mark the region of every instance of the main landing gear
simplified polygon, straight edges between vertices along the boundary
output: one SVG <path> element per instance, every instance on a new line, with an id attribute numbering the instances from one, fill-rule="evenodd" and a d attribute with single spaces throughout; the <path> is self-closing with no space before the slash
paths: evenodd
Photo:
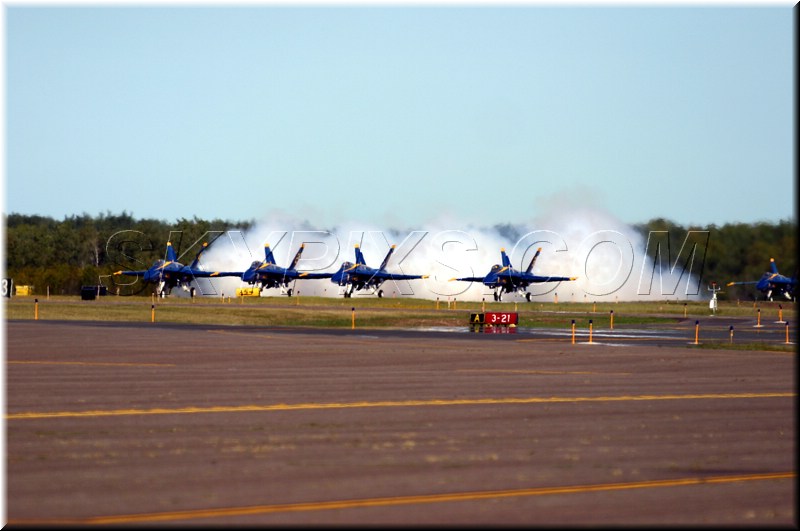
<path id="1" fill-rule="evenodd" d="M 502 302 L 502 296 L 503 292 L 501 291 L 495 291 L 493 295 L 494 295 L 494 301 L 497 302 Z M 524 295 L 525 299 L 527 302 L 531 302 L 531 293 L 529 292 L 524 292 Z M 521 295 L 523 294 L 520 290 L 519 294 Z"/>
<path id="2" fill-rule="evenodd" d="M 352 286 L 354 287 L 344 292 L 344 298 L 351 298 L 353 294 L 354 291 L 356 291 L 355 286 Z M 384 294 L 383 290 L 378 289 L 380 290 L 374 291 L 373 289 L 373 293 L 377 295 L 378 298 L 382 298 Z"/>

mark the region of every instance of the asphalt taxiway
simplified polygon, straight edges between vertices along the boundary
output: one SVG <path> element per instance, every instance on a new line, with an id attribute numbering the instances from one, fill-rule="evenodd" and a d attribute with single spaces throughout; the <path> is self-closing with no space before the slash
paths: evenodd
<path id="1" fill-rule="evenodd" d="M 515 333 L 475 333 L 468 330 L 325 330 L 146 323 L 107 323 L 9 320 L 6 324 L 6 517 L 9 524 L 350 525 L 796 525 L 796 353 L 792 351 L 706 349 L 702 342 L 785 342 L 780 324 L 755 328 L 751 322 L 715 317 L 701 321 L 697 343 L 694 319 L 669 328 L 626 327 L 588 332 L 557 329 L 517 329 Z"/>

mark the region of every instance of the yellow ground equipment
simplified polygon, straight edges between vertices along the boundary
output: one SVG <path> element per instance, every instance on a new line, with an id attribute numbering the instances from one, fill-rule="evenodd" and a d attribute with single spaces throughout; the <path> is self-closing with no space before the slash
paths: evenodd
<path id="1" fill-rule="evenodd" d="M 256 297 L 260 296 L 261 288 L 255 287 L 250 287 L 248 288 L 237 288 L 236 293 L 236 297 L 254 296 Z"/>

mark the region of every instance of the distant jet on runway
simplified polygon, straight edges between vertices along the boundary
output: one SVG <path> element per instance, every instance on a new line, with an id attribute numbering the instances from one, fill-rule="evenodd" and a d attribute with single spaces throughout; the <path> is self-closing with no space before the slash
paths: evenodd
<path id="1" fill-rule="evenodd" d="M 293 293 L 293 289 L 289 287 L 290 283 L 300 279 L 314 279 L 331 278 L 334 273 L 317 273 L 298 271 L 296 267 L 304 249 L 304 244 L 301 245 L 288 268 L 278 266 L 268 243 L 265 246 L 265 260 L 252 262 L 248 270 L 241 273 L 241 280 L 251 285 L 260 284 L 261 289 L 274 288 L 281 288 L 281 292 L 291 297 Z"/>
<path id="2" fill-rule="evenodd" d="M 790 278 L 780 274 L 776 264 L 774 258 L 770 258 L 770 271 L 764 273 L 761 279 L 757 281 L 728 282 L 727 286 L 756 284 L 756 289 L 765 294 L 766 299 L 772 301 L 774 295 L 784 296 L 787 300 L 794 301 L 794 291 L 797 279 L 797 274 Z"/>
<path id="3" fill-rule="evenodd" d="M 174 287 L 179 286 L 194 297 L 195 287 L 191 286 L 191 282 L 198 278 L 210 278 L 242 275 L 238 272 L 219 272 L 207 271 L 199 268 L 199 258 L 209 244 L 205 242 L 191 264 L 187 266 L 178 262 L 176 254 L 171 242 L 167 242 L 166 258 L 157 260 L 149 269 L 136 271 L 121 270 L 112 274 L 116 276 L 120 275 L 141 277 L 144 282 L 156 284 L 158 297 L 164 297 L 170 293 Z"/>
<path id="4" fill-rule="evenodd" d="M 344 293 L 344 298 L 350 298 L 355 291 L 367 289 L 371 291 L 379 297 L 383 297 L 383 291 L 379 287 L 387 280 L 401 280 L 424 279 L 429 275 L 412 275 L 392 273 L 386 271 L 387 264 L 396 247 L 393 244 L 379 268 L 375 269 L 367 266 L 360 248 L 357 244 L 355 250 L 356 263 L 352 263 L 347 261 L 343 263 L 337 272 L 332 275 L 331 282 L 343 286 L 349 286 Z"/>
<path id="5" fill-rule="evenodd" d="M 529 265 L 525 271 L 519 271 L 513 268 L 511 262 L 504 249 L 501 249 L 502 266 L 498 264 L 493 265 L 489 273 L 482 277 L 472 277 L 454 278 L 449 280 L 476 282 L 480 282 L 494 290 L 494 301 L 501 301 L 503 293 L 517 292 L 525 297 L 529 303 L 531 299 L 531 293 L 525 291 L 528 286 L 535 283 L 570 281 L 576 280 L 577 277 L 566 277 L 540 276 L 532 274 L 532 269 L 542 249 L 538 248 Z"/>

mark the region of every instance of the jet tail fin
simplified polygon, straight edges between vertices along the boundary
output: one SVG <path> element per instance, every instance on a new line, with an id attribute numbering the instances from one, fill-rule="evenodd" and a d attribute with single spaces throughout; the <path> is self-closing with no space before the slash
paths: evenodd
<path id="1" fill-rule="evenodd" d="M 542 248 L 540 247 L 539 247 L 533 257 L 529 265 L 526 270 L 526 273 L 531 273 L 535 263 L 537 259 L 541 252 Z"/>
<path id="2" fill-rule="evenodd" d="M 297 252 L 288 268 L 289 269 L 296 269 L 296 267 L 300 259 L 302 253 L 304 249 L 304 244 L 301 244 L 299 249 Z"/>
<path id="3" fill-rule="evenodd" d="M 355 244 L 355 252 L 356 264 L 354 265 L 366 265 L 365 260 L 363 254 L 360 249 L 359 245 Z"/>
<path id="4" fill-rule="evenodd" d="M 396 245 L 392 245 L 390 249 L 384 259 L 379 268 L 379 270 L 384 270 L 386 267 L 390 258 L 394 251 L 396 247 Z"/>
<path id="5" fill-rule="evenodd" d="M 175 251 L 170 241 L 167 242 L 166 257 L 166 261 L 171 262 L 176 262 L 177 260 L 177 256 Z"/>
<path id="6" fill-rule="evenodd" d="M 770 258 L 770 268 L 772 273 L 774 274 L 778 274 L 778 269 L 776 264 L 774 258 Z"/>
<path id="7" fill-rule="evenodd" d="M 502 264 L 503 267 L 511 267 L 511 262 L 509 258 L 506 253 L 504 248 L 501 248 L 501 252 Z"/>
<path id="8" fill-rule="evenodd" d="M 265 245 L 265 262 L 268 264 L 276 264 L 275 259 L 268 243 L 266 244 Z"/>

